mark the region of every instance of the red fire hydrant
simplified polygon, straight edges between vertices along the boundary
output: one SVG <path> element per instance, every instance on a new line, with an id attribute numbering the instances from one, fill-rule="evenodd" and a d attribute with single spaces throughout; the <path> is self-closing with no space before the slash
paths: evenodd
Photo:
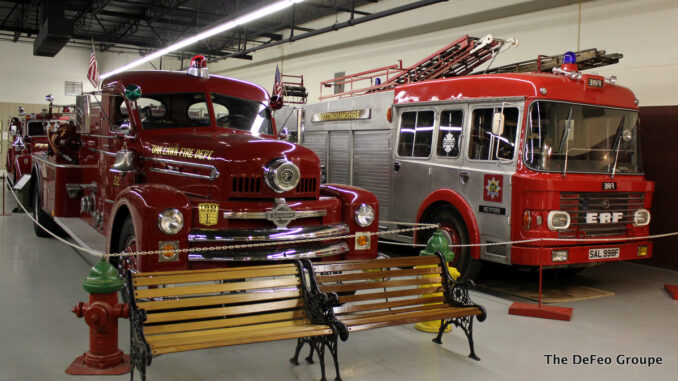
<path id="1" fill-rule="evenodd" d="M 83 282 L 83 287 L 90 295 L 88 304 L 81 302 L 71 310 L 80 318 L 84 317 L 85 321 L 90 328 L 90 343 L 89 350 L 77 358 L 65 372 L 69 374 L 80 375 L 116 375 L 128 373 L 130 368 L 129 356 L 124 354 L 118 347 L 118 318 L 129 318 L 129 304 L 119 304 L 117 294 L 123 287 L 124 283 L 113 266 L 105 261 L 101 261 L 92 268 L 89 275 Z"/>

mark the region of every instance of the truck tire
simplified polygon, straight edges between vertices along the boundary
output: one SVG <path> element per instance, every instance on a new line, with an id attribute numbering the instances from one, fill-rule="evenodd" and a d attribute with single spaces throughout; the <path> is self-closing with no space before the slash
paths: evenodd
<path id="1" fill-rule="evenodd" d="M 125 282 L 125 287 L 121 292 L 123 303 L 129 303 L 131 299 L 129 287 L 127 280 L 127 272 L 137 270 L 137 256 L 127 256 L 123 257 L 111 257 L 111 262 L 115 264 L 121 277 Z M 116 252 L 132 252 L 137 251 L 137 243 L 134 230 L 134 226 L 131 217 L 127 217 L 122 226 L 118 237 L 117 250 Z"/>
<path id="2" fill-rule="evenodd" d="M 435 209 L 429 217 L 427 222 L 440 224 L 440 229 L 448 233 L 453 244 L 469 244 L 469 235 L 463 220 L 455 208 L 449 205 L 444 205 Z M 480 260 L 476 260 L 471 257 L 471 251 L 469 247 L 463 247 L 461 248 L 454 248 L 455 255 L 454 260 L 449 263 L 449 265 L 456 268 L 461 274 L 461 279 L 475 279 L 481 270 L 482 264 Z M 425 244 L 434 232 L 430 230 L 423 234 L 420 243 Z"/>
<path id="3" fill-rule="evenodd" d="M 48 214 L 42 210 L 40 201 L 41 199 L 40 195 L 40 191 L 36 183 L 34 188 L 33 195 L 33 218 L 41 225 L 48 229 L 54 231 L 53 227 L 55 224 Z M 51 238 L 52 236 L 45 230 L 39 226 L 34 221 L 33 225 L 36 236 L 40 237 Z"/>

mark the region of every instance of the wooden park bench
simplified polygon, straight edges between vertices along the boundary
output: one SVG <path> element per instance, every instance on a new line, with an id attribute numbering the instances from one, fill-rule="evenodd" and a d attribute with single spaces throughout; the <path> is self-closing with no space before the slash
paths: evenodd
<path id="1" fill-rule="evenodd" d="M 300 262 L 283 264 L 203 270 L 160 272 L 128 274 L 127 279 L 131 306 L 131 346 L 132 380 L 137 367 L 145 381 L 146 366 L 150 365 L 152 357 L 170 353 L 233 345 L 291 339 L 299 339 L 308 344 L 319 353 L 323 381 L 325 379 L 324 354 L 325 346 L 329 349 L 334 360 L 338 378 L 339 372 L 337 361 L 337 336 L 347 339 L 345 331 L 342 336 L 328 318 L 331 312 L 327 307 L 329 300 L 327 295 L 309 292 L 306 281 L 307 276 Z"/>
<path id="2" fill-rule="evenodd" d="M 473 334 L 473 321 L 476 316 L 480 322 L 485 319 L 486 313 L 483 307 L 472 302 L 467 291 L 474 284 L 470 281 L 453 281 L 441 254 L 431 256 L 405 257 L 398 258 L 333 262 L 305 262 L 305 266 L 313 269 L 311 285 L 317 292 L 338 294 L 339 298 L 333 309 L 336 319 L 347 327 L 349 332 L 429 321 L 441 321 L 441 325 L 434 342 L 441 344 L 442 334 L 449 324 L 453 324 L 463 330 L 467 337 L 470 348 L 470 358 L 479 360 L 474 351 Z M 307 360 L 311 363 L 314 350 L 312 346 Z M 304 343 L 298 340 L 297 353 Z"/>

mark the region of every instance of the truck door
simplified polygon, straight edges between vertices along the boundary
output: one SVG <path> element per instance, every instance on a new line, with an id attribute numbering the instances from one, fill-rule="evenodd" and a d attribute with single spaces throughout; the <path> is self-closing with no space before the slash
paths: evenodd
<path id="1" fill-rule="evenodd" d="M 482 243 L 508 241 L 510 236 L 511 177 L 515 172 L 520 117 L 522 110 L 522 104 L 515 102 L 501 102 L 501 103 L 474 105 L 470 107 L 466 148 L 460 175 L 460 192 L 472 206 L 480 231 Z M 508 246 L 491 246 L 481 248 L 481 257 L 487 260 L 504 263 L 510 263 L 510 250 Z M 499 119 L 498 115 L 503 115 L 504 129 L 497 134 L 493 134 L 492 127 L 493 119 Z"/>
<path id="2" fill-rule="evenodd" d="M 457 192 L 459 188 L 462 156 L 463 130 L 465 113 L 465 106 L 461 105 L 445 106 L 440 108 L 434 147 L 434 152 L 429 171 L 431 173 L 430 180 L 430 188 L 427 193 L 428 194 L 438 189 L 449 189 Z"/>
<path id="3" fill-rule="evenodd" d="M 395 149 L 391 196 L 391 214 L 395 221 L 402 221 L 411 222 L 415 221 L 417 212 L 430 186 L 429 160 L 432 155 L 432 146 L 436 113 L 432 108 L 422 109 L 404 108 L 399 112 L 397 145 Z"/>

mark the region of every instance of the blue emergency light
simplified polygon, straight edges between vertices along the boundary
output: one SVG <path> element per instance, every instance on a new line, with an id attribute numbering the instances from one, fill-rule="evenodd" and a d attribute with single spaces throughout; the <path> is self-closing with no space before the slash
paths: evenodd
<path id="1" fill-rule="evenodd" d="M 569 51 L 565 53 L 563 57 L 563 64 L 575 64 L 576 62 L 576 55 L 574 52 L 570 51 Z"/>

